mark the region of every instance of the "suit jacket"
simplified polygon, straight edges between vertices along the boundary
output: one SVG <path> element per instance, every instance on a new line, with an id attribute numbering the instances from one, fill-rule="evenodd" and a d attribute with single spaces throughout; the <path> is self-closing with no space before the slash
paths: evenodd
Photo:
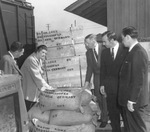
<path id="1" fill-rule="evenodd" d="M 43 86 L 48 85 L 44 79 L 43 80 L 41 66 L 41 62 L 36 58 L 35 53 L 34 53 L 30 55 L 24 62 L 21 68 L 21 69 L 23 76 L 23 89 L 24 97 L 25 99 L 30 101 L 35 102 L 37 101 L 40 93 L 40 90 Z"/>
<path id="2" fill-rule="evenodd" d="M 127 101 L 129 100 L 138 103 L 135 105 L 139 106 L 143 106 L 148 104 L 149 97 L 148 86 L 148 56 L 146 52 L 143 47 L 139 44 L 138 44 L 133 47 L 133 48 L 128 54 L 122 66 L 120 71 L 119 88 L 119 92 L 118 96 L 119 102 L 120 105 L 125 106 L 127 105 Z"/>
<path id="3" fill-rule="evenodd" d="M 94 81 L 95 80 L 95 76 L 99 76 L 100 72 L 100 65 L 101 53 L 104 48 L 103 46 L 99 44 L 99 46 L 98 59 L 97 61 L 94 55 L 93 50 L 94 49 L 88 49 L 86 53 L 87 66 L 86 75 L 85 81 L 90 82 L 93 74 L 94 74 L 94 76 L 93 81 L 93 82 L 95 86 L 97 82 Z"/>
<path id="4" fill-rule="evenodd" d="M 118 86 L 118 76 L 121 65 L 125 57 L 127 52 L 127 48 L 126 48 L 121 44 L 119 44 L 119 46 L 116 56 L 115 60 L 113 60 L 110 52 L 110 48 L 108 48 L 104 50 L 103 51 L 101 57 L 101 69 L 100 78 L 101 82 L 100 80 L 100 85 L 105 87 L 106 94 L 117 94 Z"/>
<path id="5" fill-rule="evenodd" d="M 4 74 L 17 74 L 22 76 L 22 74 L 17 65 L 15 60 L 13 59 L 9 53 L 8 53 L 2 57 L 1 64 L 1 69 L 3 70 Z"/>

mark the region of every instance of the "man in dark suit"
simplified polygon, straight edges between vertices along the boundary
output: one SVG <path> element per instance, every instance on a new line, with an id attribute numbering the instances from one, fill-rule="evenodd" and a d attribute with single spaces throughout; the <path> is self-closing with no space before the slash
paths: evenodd
<path id="1" fill-rule="evenodd" d="M 22 75 L 20 70 L 19 69 L 17 63 L 16 65 L 16 60 L 14 59 L 21 57 L 19 56 L 23 55 L 24 51 L 23 44 L 17 41 L 15 41 L 11 44 L 10 48 L 10 52 L 9 50 L 8 53 L 3 56 L 1 62 L 0 61 L 1 69 L 4 73 L 5 74 L 15 74 Z"/>
<path id="2" fill-rule="evenodd" d="M 97 36 L 93 34 L 90 34 L 86 36 L 84 42 L 85 40 L 85 45 L 87 48 L 86 57 L 87 61 L 87 65 L 86 76 L 84 87 L 87 88 L 88 88 L 91 81 L 92 75 L 93 75 L 94 92 L 95 97 L 96 95 L 97 101 L 97 102 L 101 110 L 101 122 L 100 127 L 105 127 L 107 124 L 108 119 L 107 110 L 106 100 L 104 96 L 99 93 L 100 77 L 100 65 L 101 53 L 103 49 L 102 43 L 97 44 Z"/>
<path id="3" fill-rule="evenodd" d="M 125 46 L 129 48 L 129 50 L 121 68 L 119 76 L 119 89 L 118 100 L 123 109 L 123 114 L 125 118 L 124 123 L 126 128 L 126 132 L 147 132 L 145 123 L 143 118 L 145 113 L 144 114 L 145 109 L 149 102 L 148 80 L 148 56 L 145 50 L 139 43 L 137 39 L 138 38 L 138 34 L 137 30 L 133 27 L 127 27 L 122 30 L 122 39 Z"/>
<path id="4" fill-rule="evenodd" d="M 120 116 L 121 112 L 120 107 L 119 107 L 117 102 L 118 86 L 118 74 L 122 63 L 125 57 L 127 51 L 123 45 L 119 44 L 118 40 L 117 42 L 117 37 L 115 33 L 110 31 L 107 31 L 102 34 L 102 39 L 103 43 L 107 48 L 103 50 L 101 57 L 100 82 L 100 92 L 104 95 L 106 95 L 108 112 L 109 118 L 111 122 L 112 132 L 121 132 L 120 121 Z"/>

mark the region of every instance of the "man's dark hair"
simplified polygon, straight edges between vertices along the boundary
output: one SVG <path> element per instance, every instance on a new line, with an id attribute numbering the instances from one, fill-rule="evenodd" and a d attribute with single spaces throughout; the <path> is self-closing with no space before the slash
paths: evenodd
<path id="1" fill-rule="evenodd" d="M 110 40 L 112 39 L 117 40 L 117 37 L 115 33 L 111 31 L 107 31 L 103 33 L 102 36 L 102 37 L 106 35 L 107 35 L 109 41 Z"/>
<path id="2" fill-rule="evenodd" d="M 125 28 L 122 30 L 123 37 L 124 36 L 129 35 L 131 38 L 136 39 L 138 38 L 138 32 L 135 27 L 130 26 Z"/>
<path id="3" fill-rule="evenodd" d="M 45 45 L 41 45 L 37 47 L 35 51 L 35 53 L 39 52 L 44 49 L 45 50 L 47 51 L 47 46 Z"/>
<path id="4" fill-rule="evenodd" d="M 102 43 L 102 34 L 100 33 L 96 35 L 96 40 L 97 42 Z"/>
<path id="5" fill-rule="evenodd" d="M 24 49 L 24 46 L 21 42 L 17 41 L 15 41 L 11 44 L 10 49 L 10 51 L 15 52 L 16 51 L 20 51 L 18 52 L 22 51 L 23 47 Z"/>

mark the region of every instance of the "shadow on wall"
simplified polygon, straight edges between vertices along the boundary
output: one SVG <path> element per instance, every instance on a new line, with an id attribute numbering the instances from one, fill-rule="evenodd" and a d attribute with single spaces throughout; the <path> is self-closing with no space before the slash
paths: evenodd
<path id="1" fill-rule="evenodd" d="M 17 63 L 20 69 L 22 65 L 26 58 L 35 51 L 35 44 L 25 44 L 24 49 L 24 54 L 20 57 L 17 59 Z"/>

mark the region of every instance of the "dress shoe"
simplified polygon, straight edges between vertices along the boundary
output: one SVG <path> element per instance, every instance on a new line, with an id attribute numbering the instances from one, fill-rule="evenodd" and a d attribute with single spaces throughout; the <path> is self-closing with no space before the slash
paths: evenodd
<path id="1" fill-rule="evenodd" d="M 100 124 L 100 128 L 102 128 L 106 127 L 107 123 L 108 122 L 103 122 Z"/>

